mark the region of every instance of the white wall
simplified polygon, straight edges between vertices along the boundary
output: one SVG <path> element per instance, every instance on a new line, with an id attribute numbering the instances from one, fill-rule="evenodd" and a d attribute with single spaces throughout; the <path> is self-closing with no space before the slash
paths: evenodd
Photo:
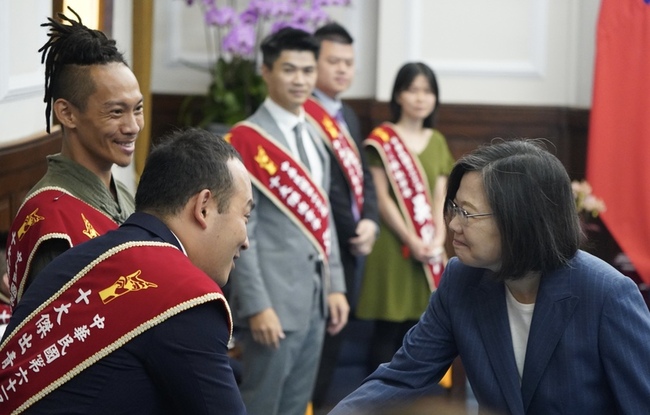
<path id="1" fill-rule="evenodd" d="M 47 16 L 51 15 L 51 2 L 42 0 L 24 0 L 18 1 L 0 0 L 0 138 L 0 143 L 26 138 L 45 131 L 45 122 L 43 96 L 44 72 L 40 62 L 40 55 L 37 51 L 47 40 L 46 31 L 40 30 L 39 26 Z"/>
<path id="2" fill-rule="evenodd" d="M 152 89 L 153 93 L 178 94 L 201 94 L 205 92 L 210 81 L 206 68 L 209 60 L 206 45 L 205 33 L 199 1 L 190 7 L 180 0 L 155 1 L 154 8 L 154 49 L 152 75 Z M 358 72 L 358 77 L 350 90 L 346 93 L 346 97 L 369 97 L 374 95 L 376 79 L 374 70 L 367 70 L 376 66 L 376 41 L 378 0 L 353 0 L 352 7 L 332 7 L 328 9 L 330 17 L 346 27 L 355 40 L 355 48 Z"/>
<path id="3" fill-rule="evenodd" d="M 588 108 L 591 100 L 595 29 L 599 0 L 418 0 L 353 0 L 350 8 L 331 8 L 331 16 L 349 29 L 354 38 L 357 55 L 357 77 L 346 97 L 388 99 L 396 71 L 406 61 L 419 60 L 429 63 L 440 76 L 442 102 L 517 105 L 553 105 Z M 46 40 L 46 31 L 39 26 L 51 12 L 51 2 L 47 0 L 0 0 L 0 127 L 0 143 L 24 139 L 44 132 L 43 71 L 38 50 Z M 198 2 L 190 8 L 181 0 L 157 0 L 155 4 L 154 52 L 152 74 L 152 92 L 187 94 L 204 92 L 209 82 L 208 76 L 181 63 L 182 59 L 200 62 L 205 60 L 203 27 Z M 114 0 L 113 34 L 121 50 L 131 62 L 131 0 Z"/>
<path id="4" fill-rule="evenodd" d="M 443 102 L 456 103 L 511 105 L 554 105 L 586 108 L 590 107 L 596 17 L 600 0 L 432 0 L 353 0 L 350 8 L 331 8 L 331 16 L 349 29 L 354 38 L 357 55 L 357 77 L 346 97 L 388 100 L 394 77 L 399 67 L 407 61 L 424 61 L 434 68 L 439 77 Z M 152 91 L 160 93 L 204 93 L 210 80 L 205 72 L 189 68 L 183 61 L 199 64 L 206 61 L 204 31 L 198 1 L 190 8 L 181 1 L 169 0 L 155 3 L 156 24 Z"/>
<path id="5" fill-rule="evenodd" d="M 428 64 L 438 73 L 442 102 L 488 104 L 527 105 L 590 106 L 596 11 L 599 4 L 598 0 L 439 0 L 381 0 L 379 11 L 379 27 L 376 99 L 388 100 L 395 74 L 403 62 L 419 60 Z"/>

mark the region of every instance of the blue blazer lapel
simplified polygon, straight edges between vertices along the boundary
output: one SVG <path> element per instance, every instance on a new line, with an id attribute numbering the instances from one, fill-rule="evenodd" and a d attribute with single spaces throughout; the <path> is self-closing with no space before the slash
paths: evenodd
<path id="1" fill-rule="evenodd" d="M 560 340 L 580 299 L 572 294 L 570 282 L 571 278 L 570 271 L 564 270 L 542 276 L 537 297 L 529 335 L 528 346 L 526 354 L 522 384 L 522 396 L 525 410 L 527 411 L 540 380 L 557 345 Z"/>
<path id="2" fill-rule="evenodd" d="M 481 336 L 493 371 L 512 414 L 524 414 L 522 397 L 520 393 L 520 381 L 514 356 L 506 305 L 504 284 L 492 281 L 489 275 L 485 275 L 475 294 L 474 303 L 477 304 L 476 315 Z"/>

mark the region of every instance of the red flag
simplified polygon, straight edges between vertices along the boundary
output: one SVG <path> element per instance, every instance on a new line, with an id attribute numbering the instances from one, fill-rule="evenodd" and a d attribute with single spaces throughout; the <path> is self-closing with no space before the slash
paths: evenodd
<path id="1" fill-rule="evenodd" d="M 602 215 L 602 220 L 621 248 L 631 260 L 640 276 L 646 283 L 650 283 L 650 0 L 602 0 L 597 30 L 596 58 L 594 90 L 589 132 L 587 167 L 587 179 L 592 185 L 594 194 L 604 200 L 607 209 Z"/>

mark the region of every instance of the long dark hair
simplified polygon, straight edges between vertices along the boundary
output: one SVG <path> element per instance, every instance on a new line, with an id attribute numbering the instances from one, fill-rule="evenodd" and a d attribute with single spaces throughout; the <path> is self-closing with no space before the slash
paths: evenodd
<path id="1" fill-rule="evenodd" d="M 389 105 L 391 113 L 391 122 L 398 122 L 402 113 L 401 105 L 397 101 L 399 94 L 409 88 L 418 75 L 424 75 L 428 82 L 431 90 L 436 97 L 436 101 L 433 112 L 424 120 L 423 125 L 426 128 L 434 128 L 437 112 L 440 102 L 439 88 L 435 74 L 431 68 L 425 64 L 420 62 L 406 64 L 401 67 L 397 74 L 394 84 Z"/>

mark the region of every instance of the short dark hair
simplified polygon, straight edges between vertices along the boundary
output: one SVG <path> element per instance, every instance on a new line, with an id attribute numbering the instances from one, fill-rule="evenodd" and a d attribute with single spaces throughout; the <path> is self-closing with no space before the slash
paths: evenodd
<path id="1" fill-rule="evenodd" d="M 495 141 L 490 145 L 481 146 L 457 161 L 449 176 L 446 200 L 453 200 L 456 196 L 461 180 L 465 173 L 475 171 L 481 174 L 486 195 L 500 233 L 502 250 L 501 267 L 494 275 L 500 280 L 521 278 L 529 271 L 547 272 L 567 264 L 577 251 L 583 236 L 572 192 L 570 179 L 560 160 L 545 149 L 543 139 L 529 140 L 518 139 L 509 141 Z"/>
<path id="2" fill-rule="evenodd" d="M 339 24 L 335 22 L 331 22 L 322 26 L 314 32 L 314 36 L 320 45 L 324 40 L 331 41 L 337 43 L 349 45 L 353 44 L 353 38 L 345 28 Z"/>
<path id="3" fill-rule="evenodd" d="M 267 68 L 272 69 L 273 65 L 283 51 L 287 50 L 298 51 L 308 51 L 314 54 L 315 59 L 317 59 L 320 48 L 318 41 L 314 37 L 314 36 L 303 30 L 290 27 L 285 27 L 276 32 L 269 35 L 263 40 L 260 47 L 263 57 L 263 63 Z"/>
<path id="4" fill-rule="evenodd" d="M 234 190 L 233 178 L 227 164 L 230 159 L 241 159 L 239 153 L 221 137 L 202 129 L 190 128 L 175 131 L 161 138 L 148 157 L 135 195 L 136 211 L 146 211 L 160 217 L 172 216 L 181 211 L 190 198 L 204 189 L 209 189 L 217 200 L 219 212 L 227 211 L 229 202 Z"/>
<path id="5" fill-rule="evenodd" d="M 397 74 L 394 84 L 389 105 L 391 112 L 391 122 L 398 122 L 402 113 L 401 105 L 397 102 L 397 98 L 400 93 L 408 89 L 418 75 L 424 75 L 428 82 L 431 90 L 436 97 L 436 101 L 433 112 L 423 121 L 423 126 L 427 128 L 434 128 L 436 117 L 440 102 L 439 90 L 436 76 L 433 70 L 425 64 L 420 62 L 405 63 L 400 69 Z"/>
<path id="6" fill-rule="evenodd" d="M 107 38 L 105 34 L 100 31 L 91 29 L 83 25 L 79 16 L 73 9 L 67 8 L 76 16 L 77 21 L 69 18 L 62 13 L 57 14 L 59 18 L 70 24 L 64 24 L 48 17 L 49 23 L 42 23 L 41 27 L 50 27 L 48 42 L 37 51 L 42 52 L 41 63 L 45 63 L 45 87 L 44 102 L 46 102 L 46 131 L 50 133 L 50 116 L 53 102 L 60 98 L 66 99 L 82 111 L 85 110 L 88 98 L 96 89 L 90 74 L 89 65 L 104 65 L 115 62 L 127 65 L 122 53 L 117 50 L 115 41 Z"/>

